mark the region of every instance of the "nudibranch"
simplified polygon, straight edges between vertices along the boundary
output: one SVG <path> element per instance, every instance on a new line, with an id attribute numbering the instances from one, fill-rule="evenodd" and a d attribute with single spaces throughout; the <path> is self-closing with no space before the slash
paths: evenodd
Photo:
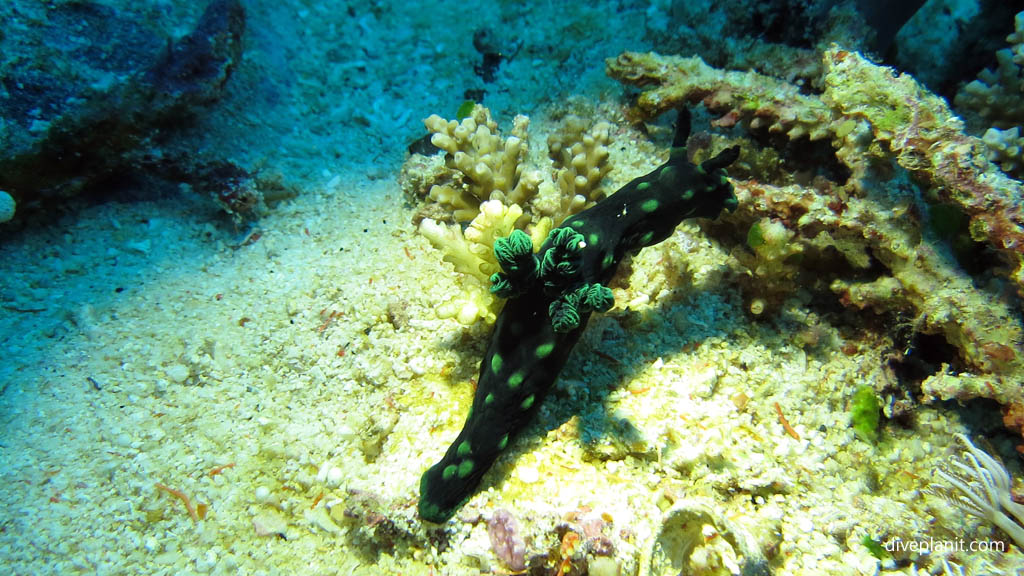
<path id="1" fill-rule="evenodd" d="M 738 157 L 738 147 L 728 149 L 698 165 L 689 163 L 685 147 L 690 125 L 689 112 L 681 109 L 669 160 L 650 173 L 632 181 L 597 204 L 573 216 L 552 231 L 535 254 L 529 236 L 520 230 L 495 242 L 494 252 L 503 272 L 493 274 L 491 291 L 507 300 L 499 316 L 481 366 L 474 399 L 463 428 L 442 459 L 422 474 L 418 515 L 424 520 L 439 523 L 447 521 L 478 487 L 485 472 L 531 420 L 560 373 L 593 311 L 604 312 L 613 306 L 613 295 L 607 285 L 623 257 L 667 239 L 682 220 L 694 217 L 715 218 L 723 209 L 733 211 L 738 203 L 724 169 Z"/>

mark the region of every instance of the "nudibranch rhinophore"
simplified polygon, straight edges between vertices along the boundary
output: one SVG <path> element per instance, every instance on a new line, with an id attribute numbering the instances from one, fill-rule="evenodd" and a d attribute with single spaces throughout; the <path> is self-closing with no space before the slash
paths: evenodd
<path id="1" fill-rule="evenodd" d="M 476 490 L 485 472 L 531 420 L 561 371 L 593 311 L 604 312 L 613 306 L 613 296 L 607 285 L 624 256 L 667 239 L 682 220 L 694 217 L 714 218 L 724 209 L 733 211 L 738 203 L 724 169 L 739 156 L 738 146 L 726 150 L 698 165 L 689 163 L 685 146 L 690 126 L 689 112 L 681 109 L 669 160 L 652 172 L 629 183 L 594 206 L 567 219 L 559 228 L 554 228 L 536 254 L 529 236 L 520 230 L 495 242 L 494 251 L 503 272 L 492 275 L 492 291 L 507 300 L 498 318 L 480 369 L 475 396 L 463 428 L 442 459 L 422 474 L 418 511 L 421 519 L 439 523 L 448 520 Z"/>

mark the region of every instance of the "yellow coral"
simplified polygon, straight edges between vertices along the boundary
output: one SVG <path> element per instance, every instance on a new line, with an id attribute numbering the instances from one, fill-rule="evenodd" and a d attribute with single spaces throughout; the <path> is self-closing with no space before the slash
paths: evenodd
<path id="1" fill-rule="evenodd" d="M 518 205 L 507 206 L 497 200 L 490 200 L 482 203 L 478 214 L 469 225 L 464 234 L 459 225 L 447 225 L 428 218 L 421 222 L 419 230 L 435 247 L 445 253 L 443 260 L 454 265 L 455 271 L 466 275 L 466 281 L 462 283 L 462 292 L 438 308 L 438 317 L 453 318 L 465 325 L 471 325 L 480 319 L 489 324 L 493 323 L 500 308 L 500 301 L 489 292 L 490 276 L 500 269 L 493 253 L 494 240 L 511 234 L 524 212 Z"/>
<path id="2" fill-rule="evenodd" d="M 524 162 L 527 152 L 526 134 L 529 121 L 526 116 L 518 115 L 514 120 L 513 135 L 503 140 L 487 108 L 476 105 L 472 114 L 460 122 L 444 119 L 435 114 L 424 120 L 425 127 L 432 133 L 431 142 L 446 153 L 446 166 L 458 172 L 452 183 L 433 186 L 429 193 L 431 199 L 452 210 L 455 221 L 468 221 L 476 216 L 483 201 L 496 200 L 506 204 L 525 204 L 536 192 L 541 177 L 535 174 L 524 174 Z"/>
<path id="3" fill-rule="evenodd" d="M 585 122 L 579 117 L 569 116 L 561 128 L 548 138 L 549 155 L 555 168 L 554 182 L 544 182 L 540 184 L 538 199 L 535 203 L 538 212 L 551 218 L 556 225 L 569 216 L 590 207 L 608 194 L 599 186 L 610 170 L 608 149 L 610 126 L 607 122 L 599 122 L 587 131 Z"/>

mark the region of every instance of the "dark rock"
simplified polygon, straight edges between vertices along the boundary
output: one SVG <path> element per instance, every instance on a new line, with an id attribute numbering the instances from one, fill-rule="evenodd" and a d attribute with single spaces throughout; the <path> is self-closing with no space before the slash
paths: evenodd
<path id="1" fill-rule="evenodd" d="M 4 37 L 3 49 L 19 48 L 23 58 L 10 58 L 0 80 L 0 188 L 11 194 L 19 204 L 19 214 L 27 207 L 53 204 L 123 173 L 151 170 L 190 174 L 194 170 L 174 164 L 194 162 L 192 158 L 165 158 L 161 145 L 174 137 L 174 129 L 184 125 L 202 108 L 216 102 L 241 55 L 246 16 L 239 0 L 212 0 L 192 32 L 175 42 L 165 40 L 146 18 L 89 2 L 62 2 L 45 11 L 45 22 L 25 28 L 33 31 L 23 38 Z"/>

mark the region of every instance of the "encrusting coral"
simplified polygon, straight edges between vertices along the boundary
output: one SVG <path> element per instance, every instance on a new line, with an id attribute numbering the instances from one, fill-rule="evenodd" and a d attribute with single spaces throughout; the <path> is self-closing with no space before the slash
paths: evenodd
<path id="1" fill-rule="evenodd" d="M 810 290 L 833 291 L 843 305 L 909 319 L 913 333 L 938 334 L 959 351 L 964 371 L 945 368 L 922 383 L 925 398 L 992 398 L 1006 405 L 1024 401 L 1020 384 L 1024 371 L 1019 351 L 1024 339 L 1018 313 L 999 291 L 979 289 L 926 226 L 930 207 L 919 195 L 909 194 L 894 165 L 903 168 L 940 203 L 953 206 L 970 217 L 970 234 L 1002 255 L 1008 277 L 1024 295 L 1024 219 L 1018 199 L 1023 195 L 1020 183 L 1005 176 L 986 157 L 982 141 L 964 134 L 962 123 L 941 99 L 927 92 L 910 77 L 869 62 L 860 55 L 833 47 L 824 54 L 824 95 L 802 94 L 796 86 L 752 72 L 720 72 L 698 59 L 627 53 L 606 61 L 608 75 L 643 88 L 633 114 L 644 120 L 670 107 L 701 102 L 720 118 L 713 124 L 784 134 L 791 140 L 829 138 L 850 175 L 843 183 L 818 176 L 811 187 L 787 181 L 778 186 L 754 179 L 734 183 L 741 208 L 725 219 L 733 237 L 765 222 L 782 224 L 790 243 L 802 246 L 803 263 L 833 261 L 838 252 L 850 270 L 833 272 L 830 283 L 817 271 L 804 285 Z M 777 268 L 773 286 L 783 287 L 792 269 Z M 760 257 L 747 263 L 755 276 Z M 875 261 L 883 266 L 881 273 L 869 271 Z M 749 155 L 745 148 L 740 163 Z"/>

